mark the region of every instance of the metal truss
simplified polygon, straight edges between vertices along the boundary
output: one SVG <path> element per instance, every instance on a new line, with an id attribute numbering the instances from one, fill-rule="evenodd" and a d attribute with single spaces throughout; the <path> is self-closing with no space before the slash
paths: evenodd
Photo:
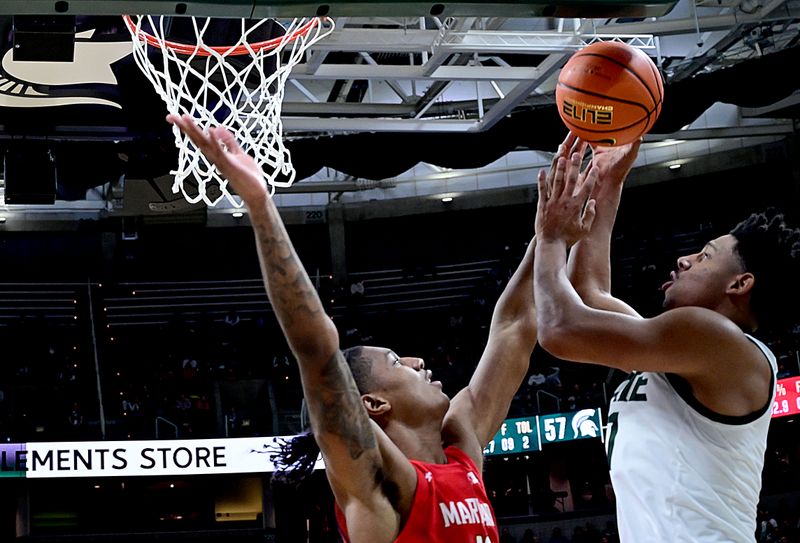
<path id="1" fill-rule="evenodd" d="M 381 131 L 434 131 L 449 132 L 486 130 L 524 101 L 555 74 L 573 52 L 598 41 L 616 41 L 654 53 L 657 45 L 654 34 L 625 34 L 588 32 L 591 25 L 584 21 L 576 21 L 575 30 L 524 31 L 496 29 L 504 25 L 501 21 L 472 18 L 460 19 L 449 18 L 438 22 L 436 29 L 418 28 L 355 28 L 339 24 L 332 36 L 312 49 L 306 62 L 296 66 L 289 81 L 299 92 L 300 101 L 290 100 L 284 103 L 285 127 L 288 132 L 321 130 L 328 132 Z M 322 98 L 337 81 L 367 80 L 370 90 L 383 83 L 392 90 L 392 94 L 377 96 L 373 93 L 356 103 L 331 102 Z M 470 118 L 462 118 L 464 109 L 453 115 L 442 115 L 442 108 L 430 107 L 445 100 L 444 95 L 455 83 L 473 83 L 475 91 L 468 99 L 475 99 L 475 107 L 468 109 Z M 530 59 L 529 65 L 512 66 L 502 59 L 510 55 Z M 360 62 L 341 62 L 342 54 L 356 55 Z M 425 90 L 421 95 L 413 92 L 416 85 Z M 312 92 L 310 85 L 321 86 L 322 91 Z M 357 25 L 359 20 L 349 19 L 348 25 Z M 387 57 L 391 62 L 378 62 Z"/>

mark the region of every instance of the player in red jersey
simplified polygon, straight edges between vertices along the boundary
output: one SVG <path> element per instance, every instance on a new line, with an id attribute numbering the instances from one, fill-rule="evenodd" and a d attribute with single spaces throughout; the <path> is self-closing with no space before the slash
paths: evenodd
<path id="1" fill-rule="evenodd" d="M 532 280 L 534 241 L 530 243 L 526 255 L 496 305 L 485 350 L 467 387 L 449 400 L 420 357 L 400 357 L 388 348 L 358 347 L 340 352 L 338 330 L 326 313 L 293 248 L 258 167 L 225 129 L 215 128 L 204 134 L 189 117 L 168 119 L 182 129 L 226 177 L 247 206 L 255 234 L 268 295 L 289 345 L 298 361 L 312 428 L 326 463 L 326 473 L 335 496 L 342 530 L 351 543 L 415 542 L 448 543 L 499 543 L 497 525 L 482 482 L 483 448 L 499 428 L 526 373 L 537 335 Z"/>

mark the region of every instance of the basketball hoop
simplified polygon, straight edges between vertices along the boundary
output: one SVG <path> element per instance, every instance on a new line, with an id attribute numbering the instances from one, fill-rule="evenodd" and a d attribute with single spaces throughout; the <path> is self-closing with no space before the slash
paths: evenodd
<path id="1" fill-rule="evenodd" d="M 308 48 L 332 32 L 334 25 L 332 19 L 306 18 L 293 20 L 281 36 L 251 43 L 251 38 L 271 20 L 224 20 L 240 24 L 241 32 L 237 31 L 238 41 L 232 45 L 220 46 L 206 43 L 211 19 L 200 20 L 190 17 L 196 43 L 181 43 L 168 39 L 170 19 L 162 16 L 138 15 L 124 15 L 124 21 L 133 38 L 133 53 L 135 61 L 167 106 L 168 112 L 176 115 L 189 114 L 203 130 L 213 126 L 224 126 L 232 132 L 244 150 L 249 153 L 263 170 L 271 194 L 278 187 L 290 187 L 296 175 L 282 137 L 281 109 L 286 81 L 294 66 L 300 62 Z M 243 204 L 227 190 L 227 182 L 212 164 L 177 127 L 173 127 L 179 160 L 172 189 L 175 194 L 181 192 L 189 203 L 204 202 L 213 207 L 224 197 L 236 208 Z M 186 183 L 197 183 L 197 191 L 187 189 Z"/>

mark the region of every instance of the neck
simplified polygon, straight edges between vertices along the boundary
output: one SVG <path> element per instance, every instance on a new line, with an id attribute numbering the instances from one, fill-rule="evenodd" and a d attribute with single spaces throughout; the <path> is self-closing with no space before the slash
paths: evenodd
<path id="1" fill-rule="evenodd" d="M 396 420 L 390 420 L 382 427 L 385 433 L 407 458 L 424 462 L 439 464 L 447 463 L 442 444 L 441 420 L 435 423 L 427 423 L 421 426 L 412 426 Z"/>
<path id="2" fill-rule="evenodd" d="M 733 321 L 744 333 L 752 333 L 757 329 L 758 324 L 748 307 L 741 306 L 729 301 L 725 301 L 721 306 L 714 310 Z"/>

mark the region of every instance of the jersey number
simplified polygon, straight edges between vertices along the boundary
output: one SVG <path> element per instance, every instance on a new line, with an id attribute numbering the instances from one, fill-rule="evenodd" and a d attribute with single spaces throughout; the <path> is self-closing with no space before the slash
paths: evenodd
<path id="1" fill-rule="evenodd" d="M 618 428 L 618 417 L 619 413 L 616 412 L 609 415 L 608 420 L 608 436 L 607 455 L 608 459 L 609 467 L 611 466 L 611 462 L 615 439 L 617 434 Z"/>

